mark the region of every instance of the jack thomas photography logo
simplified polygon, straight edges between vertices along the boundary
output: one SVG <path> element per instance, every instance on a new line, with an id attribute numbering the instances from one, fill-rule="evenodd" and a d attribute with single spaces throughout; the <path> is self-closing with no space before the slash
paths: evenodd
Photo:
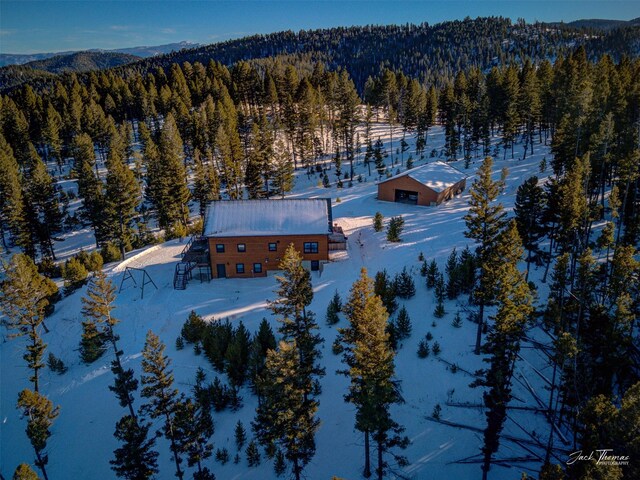
<path id="1" fill-rule="evenodd" d="M 566 463 L 567 465 L 571 465 L 577 462 L 586 461 L 593 461 L 598 465 L 612 465 L 624 466 L 629 464 L 629 456 L 621 455 L 616 455 L 613 453 L 613 449 L 598 449 L 590 452 L 584 452 L 581 450 L 569 454 L 569 458 Z"/>

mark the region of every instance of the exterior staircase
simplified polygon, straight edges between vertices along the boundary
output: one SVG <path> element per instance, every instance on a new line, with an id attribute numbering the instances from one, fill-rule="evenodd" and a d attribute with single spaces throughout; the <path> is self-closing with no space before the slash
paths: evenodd
<path id="1" fill-rule="evenodd" d="M 188 281 L 192 279 L 194 270 L 198 268 L 201 282 L 203 281 L 205 275 L 209 281 L 211 278 L 211 269 L 208 245 L 208 241 L 206 237 L 198 236 L 193 236 L 187 243 L 180 254 L 181 260 L 176 266 L 174 273 L 173 285 L 175 290 L 182 290 L 186 289 Z"/>

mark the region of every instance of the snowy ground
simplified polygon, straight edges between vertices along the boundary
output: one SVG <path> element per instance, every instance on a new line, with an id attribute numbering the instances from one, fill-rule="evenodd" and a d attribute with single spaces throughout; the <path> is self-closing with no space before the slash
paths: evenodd
<path id="1" fill-rule="evenodd" d="M 435 258 L 442 269 L 452 248 L 474 247 L 463 235 L 471 177 L 463 194 L 437 207 L 422 207 L 376 201 L 375 175 L 367 178 L 364 165 L 357 165 L 357 173 L 362 173 L 366 181 L 338 191 L 335 187 L 335 177 L 330 171 L 331 189 L 319 187 L 320 177 L 300 174 L 292 197 L 333 197 L 333 216 L 348 236 L 348 257 L 327 265 L 322 273 L 312 273 L 315 295 L 311 310 L 316 312 L 325 341 L 322 361 L 326 369 L 318 415 L 322 423 L 317 436 L 317 453 L 305 472 L 308 479 L 327 479 L 334 475 L 347 479 L 360 478 L 363 456 L 362 436 L 353 428 L 354 409 L 343 401 L 348 379 L 335 375 L 341 360 L 331 352 L 331 345 L 343 320 L 330 328 L 323 323 L 326 306 L 336 289 L 344 299 L 363 266 L 371 275 L 385 267 L 392 275 L 406 267 L 414 274 L 418 295 L 405 303 L 413 324 L 412 336 L 404 342 L 396 357 L 396 374 L 401 381 L 405 403 L 392 409 L 395 417 L 405 428 L 412 443 L 405 452 L 410 466 L 395 471 L 410 479 L 453 479 L 476 478 L 481 474 L 478 463 L 455 463 L 478 454 L 482 443 L 482 433 L 438 424 L 427 419 L 436 404 L 442 405 L 442 419 L 483 429 L 486 421 L 481 409 L 446 406 L 446 401 L 480 403 L 483 391 L 468 387 L 474 377 L 459 369 L 454 375 L 443 359 L 471 373 L 482 367 L 481 358 L 472 353 L 476 328 L 462 311 L 467 298 L 446 302 L 447 313 L 443 319 L 434 319 L 435 298 L 419 274 L 419 252 L 429 260 Z M 122 323 L 117 327 L 127 364 L 139 373 L 145 334 L 150 328 L 166 343 L 178 388 L 189 393 L 198 366 L 206 370 L 210 382 L 216 374 L 203 356 L 196 356 L 190 348 L 176 352 L 175 340 L 191 309 L 211 320 L 229 318 L 233 324 L 242 320 L 250 331 L 255 331 L 264 316 L 276 331 L 277 323 L 265 306 L 277 284 L 273 274 L 259 279 L 223 279 L 202 283 L 193 279 L 184 291 L 172 290 L 172 275 L 184 244 L 176 240 L 140 252 L 126 261 L 131 266 L 145 267 L 159 289 L 147 286 L 142 300 L 140 290 L 127 283 L 118 297 L 116 314 Z M 117 444 L 112 435 L 116 421 L 125 413 L 107 387 L 112 381 L 108 355 L 91 365 L 80 364 L 77 348 L 81 332 L 81 290 L 57 303 L 55 314 L 46 320 L 51 332 L 43 337 L 50 351 L 64 360 L 70 370 L 62 376 L 44 371 L 41 390 L 62 409 L 49 442 L 49 474 L 51 479 L 96 479 L 115 478 L 108 463 Z M 24 433 L 26 422 L 15 408 L 18 391 L 29 386 L 21 339 L 1 343 L 1 375 L 0 418 L 1 440 L 0 466 L 2 475 L 9 479 L 18 462 L 32 462 L 33 452 Z M 530 175 L 546 176 L 537 170 L 548 149 L 536 144 L 536 153 L 525 160 L 497 160 L 493 171 L 497 179 L 503 166 L 509 167 L 508 185 L 500 200 L 510 211 L 517 187 Z M 233 426 L 241 419 L 249 433 L 257 401 L 245 387 L 241 392 L 245 403 L 241 411 L 214 414 L 216 429 L 213 439 L 216 448 L 226 447 L 234 458 Z M 514 387 L 515 405 L 538 406 L 532 394 L 518 381 L 521 373 L 541 398 L 546 398 L 543 382 L 531 366 L 541 369 L 544 363 L 535 350 L 524 347 Z M 258 468 L 249 468 L 243 451 L 240 464 L 221 465 L 212 459 L 207 463 L 219 479 L 276 479 L 270 462 L 263 460 Z M 401 244 L 387 244 L 384 232 L 375 233 L 370 225 L 375 211 L 381 211 L 386 219 L 399 214 L 406 219 Z M 509 415 L 529 432 L 546 439 L 549 430 L 542 415 L 519 410 Z M 443 348 L 440 357 L 417 358 L 417 343 L 430 331 Z M 509 467 L 493 466 L 491 479 L 520 479 L 520 472 L 539 468 L 536 462 Z M 161 478 L 172 478 L 174 469 L 164 439 L 159 441 Z M 503 440 L 497 458 L 521 457 L 530 454 L 516 443 Z M 93 243 L 93 236 L 82 232 L 69 236 L 65 253 Z M 523 439 L 530 438 L 511 420 L 507 420 L 504 433 Z M 442 131 L 431 133 L 426 151 L 443 147 Z M 121 284 L 123 264 L 106 268 L 117 287 Z M 454 328 L 450 323 L 459 309 L 463 318 L 463 328 Z M 534 270 L 529 277 L 537 283 L 543 272 Z M 467 172 L 472 176 L 481 161 L 477 159 Z M 427 155 L 414 166 L 434 160 Z M 384 135 L 389 130 L 383 126 L 376 134 Z M 453 164 L 463 170 L 463 160 Z M 400 140 L 396 131 L 394 151 Z"/>

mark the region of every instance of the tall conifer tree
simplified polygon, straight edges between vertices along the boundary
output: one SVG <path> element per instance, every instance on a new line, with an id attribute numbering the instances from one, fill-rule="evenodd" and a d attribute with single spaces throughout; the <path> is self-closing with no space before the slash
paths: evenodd
<path id="1" fill-rule="evenodd" d="M 469 212 L 464 218 L 467 228 L 465 236 L 474 240 L 479 244 L 476 250 L 480 272 L 478 283 L 474 296 L 479 305 L 478 326 L 476 338 L 475 353 L 479 355 L 480 351 L 485 306 L 493 300 L 493 280 L 490 272 L 494 268 L 495 260 L 493 249 L 496 239 L 504 225 L 504 218 L 506 214 L 501 203 L 495 203 L 502 187 L 502 181 L 493 181 L 491 177 L 493 161 L 491 157 L 486 157 L 478 171 L 478 178 L 474 181 L 470 190 L 471 195 Z"/>
<path id="2" fill-rule="evenodd" d="M 140 202 L 140 188 L 131 169 L 127 165 L 125 157 L 125 146 L 122 139 L 117 134 L 111 139 L 109 155 L 107 162 L 106 193 L 105 211 L 108 223 L 108 237 L 115 241 L 120 250 L 121 258 L 125 259 L 125 252 L 131 247 L 132 233 L 132 223 L 137 214 L 136 210 Z"/>
<path id="3" fill-rule="evenodd" d="M 356 407 L 356 429 L 363 432 L 365 440 L 365 463 L 363 474 L 366 478 L 371 475 L 370 460 L 370 437 L 377 443 L 377 464 L 376 473 L 379 480 L 383 480 L 386 470 L 387 464 L 384 458 L 385 453 L 391 453 L 402 465 L 406 460 L 390 451 L 394 447 L 406 448 L 409 439 L 401 436 L 403 428 L 391 418 L 390 406 L 402 402 L 399 383 L 395 378 L 394 353 L 391 347 L 387 327 L 388 314 L 380 299 L 374 292 L 373 282 L 367 275 L 366 269 L 362 268 L 360 277 L 353 285 L 348 299 L 343 310 L 349 322 L 349 326 L 339 330 L 339 339 L 344 348 L 343 361 L 348 368 L 340 373 L 347 375 L 350 379 L 349 392 L 344 399 Z"/>
<path id="4" fill-rule="evenodd" d="M 279 286 L 276 292 L 279 298 L 270 304 L 270 308 L 277 317 L 280 324 L 279 332 L 286 341 L 295 341 L 295 346 L 298 351 L 301 373 L 300 380 L 306 396 L 313 396 L 319 377 L 324 375 L 324 369 L 319 366 L 319 359 L 321 355 L 318 346 L 323 340 L 317 332 L 319 328 L 315 320 L 315 314 L 306 310 L 313 298 L 313 291 L 311 283 L 310 272 L 302 266 L 302 258 L 292 243 L 287 248 L 279 266 L 284 275 L 277 277 Z"/>
<path id="5" fill-rule="evenodd" d="M 483 372 L 484 377 L 475 384 L 488 387 L 483 396 L 486 409 L 487 425 L 484 433 L 483 460 L 482 468 L 483 478 L 486 480 L 493 456 L 498 451 L 500 434 L 506 419 L 506 410 L 511 397 L 511 381 L 520 347 L 520 341 L 524 337 L 526 324 L 533 309 L 531 293 L 523 275 L 517 268 L 517 264 L 521 259 L 523 251 L 514 220 L 497 238 L 496 253 L 501 260 L 500 264 L 493 272 L 493 280 L 496 285 L 497 312 L 494 318 L 495 323 L 483 351 L 491 355 L 486 361 L 490 363 L 490 368 Z"/>
<path id="6" fill-rule="evenodd" d="M 170 361 L 164 354 L 165 346 L 153 332 L 149 330 L 147 334 L 143 354 L 142 366 L 143 370 L 142 383 L 143 387 L 141 393 L 142 397 L 147 398 L 149 402 L 143 405 L 142 410 L 153 419 L 160 418 L 164 419 L 163 432 L 170 443 L 170 447 L 176 468 L 176 476 L 182 480 L 184 475 L 181 465 L 182 461 L 180 439 L 175 428 L 175 418 L 180 401 L 177 390 L 173 386 L 173 373 L 169 369 Z"/>
<path id="7" fill-rule="evenodd" d="M 297 480 L 301 479 L 304 468 L 311 460 L 315 453 L 315 435 L 321 422 L 316 418 L 318 402 L 307 397 L 303 382 L 297 381 L 304 374 L 299 355 L 299 349 L 294 341 L 289 342 L 281 341 L 278 350 L 268 350 L 263 380 L 259 385 L 263 398 L 257 409 L 253 428 L 261 444 L 268 448 L 275 447 L 282 450 L 286 459 L 291 463 L 293 476 Z"/>
<path id="8" fill-rule="evenodd" d="M 19 337 L 26 336 L 29 341 L 23 356 L 33 373 L 29 380 L 33 382 L 35 392 L 39 392 L 39 372 L 44 367 L 43 358 L 46 346 L 42 340 L 41 336 L 44 325 L 45 310 L 54 296 L 58 293 L 57 287 L 53 281 L 39 274 L 35 265 L 29 257 L 23 254 L 15 254 L 5 268 L 5 279 L 0 290 L 0 309 L 5 317 L 7 327 L 14 332 L 9 337 Z"/>
<path id="9" fill-rule="evenodd" d="M 154 449 L 156 437 L 152 435 L 149 439 L 150 423 L 139 421 L 127 414 L 117 422 L 114 437 L 123 444 L 114 451 L 114 459 L 110 461 L 111 467 L 118 477 L 128 480 L 145 480 L 158 473 L 157 462 L 158 453 Z"/>
<path id="10" fill-rule="evenodd" d="M 50 429 L 54 421 L 59 414 L 59 407 L 54 407 L 51 401 L 37 392 L 26 389 L 20 392 L 17 406 L 22 411 L 24 416 L 28 418 L 26 433 L 35 452 L 36 458 L 35 464 L 41 471 L 45 480 L 48 480 L 48 475 L 46 470 L 46 466 L 48 462 L 48 455 L 46 451 L 47 442 L 51 434 Z"/>

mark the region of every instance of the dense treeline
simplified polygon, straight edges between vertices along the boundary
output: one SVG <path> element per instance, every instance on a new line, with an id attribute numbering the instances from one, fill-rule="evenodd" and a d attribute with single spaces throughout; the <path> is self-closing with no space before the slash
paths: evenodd
<path id="1" fill-rule="evenodd" d="M 225 196 L 233 198 L 283 195 L 292 188 L 293 169 L 303 167 L 310 173 L 327 168 L 326 155 L 333 155 L 338 188 L 345 179 L 353 180 L 353 162 L 361 151 L 367 164 L 374 163 L 379 175 L 386 169 L 381 143 L 371 136 L 371 126 L 377 119 L 389 122 L 392 162 L 397 151 L 404 162 L 407 135 L 416 135 L 416 155 L 424 155 L 428 129 L 437 124 L 444 126 L 446 139 L 445 155 L 452 159 L 462 155 L 467 160 L 487 154 L 524 157 L 534 150 L 535 143 L 552 141 L 554 172 L 561 177 L 577 159 L 590 152 L 589 196 L 599 199 L 601 215 L 607 190 L 616 181 L 621 199 L 617 236 L 622 232 L 631 243 L 638 236 L 637 179 L 633 166 L 637 154 L 638 84 L 638 61 L 624 58 L 617 64 L 607 56 L 592 64 L 582 48 L 570 55 L 536 65 L 526 60 L 522 66 L 494 67 L 486 74 L 477 68 L 459 72 L 439 88 L 387 69 L 365 82 L 364 107 L 347 70 L 330 71 L 317 62 L 310 71 L 273 59 L 263 71 L 243 61 L 229 68 L 217 63 L 172 65 L 169 71 L 123 78 L 112 72 L 91 73 L 85 84 L 72 75 L 39 95 L 29 86 L 1 100 L 2 136 L 0 143 L 2 178 L 1 228 L 5 248 L 10 247 L 9 238 L 31 256 L 53 257 L 58 234 L 80 222 L 93 226 L 97 245 L 113 244 L 122 252 L 150 241 L 148 226 L 152 216 L 169 235 L 183 235 L 189 222 L 187 202 L 194 199 L 202 215 L 207 202 Z M 59 173 L 78 179 L 78 195 L 84 200 L 78 215 L 66 214 L 67 193 L 59 191 L 46 164 L 56 163 Z M 491 151 L 491 135 L 502 135 L 502 151 Z M 515 143 L 521 139 L 524 150 L 515 153 Z M 402 127 L 401 138 L 394 138 L 395 127 Z"/>

